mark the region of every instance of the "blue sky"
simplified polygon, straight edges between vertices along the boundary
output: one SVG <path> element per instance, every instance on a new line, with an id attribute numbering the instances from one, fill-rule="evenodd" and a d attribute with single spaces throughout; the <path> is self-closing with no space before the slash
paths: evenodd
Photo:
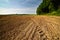
<path id="1" fill-rule="evenodd" d="M 20 14 L 35 14 L 36 9 L 38 6 L 42 1 L 43 0 L 0 0 L 0 14 L 17 14 L 15 13 Z"/>

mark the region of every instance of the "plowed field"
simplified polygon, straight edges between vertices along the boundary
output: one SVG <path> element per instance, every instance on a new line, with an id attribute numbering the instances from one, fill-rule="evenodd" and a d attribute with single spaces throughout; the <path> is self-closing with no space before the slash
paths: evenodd
<path id="1" fill-rule="evenodd" d="M 0 16 L 0 40 L 60 40 L 60 16 Z"/>

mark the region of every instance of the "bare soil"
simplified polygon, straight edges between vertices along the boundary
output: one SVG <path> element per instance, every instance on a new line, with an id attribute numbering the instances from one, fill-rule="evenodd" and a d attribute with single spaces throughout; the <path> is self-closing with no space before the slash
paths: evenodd
<path id="1" fill-rule="evenodd" d="M 0 16 L 0 40 L 60 40 L 60 16 L 19 16 L 13 15 L 15 16 Z"/>

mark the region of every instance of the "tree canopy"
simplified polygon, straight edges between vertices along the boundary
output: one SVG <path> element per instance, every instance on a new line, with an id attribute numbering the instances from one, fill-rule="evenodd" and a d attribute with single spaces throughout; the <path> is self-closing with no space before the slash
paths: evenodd
<path id="1" fill-rule="evenodd" d="M 43 2 L 38 6 L 37 11 L 36 11 L 38 15 L 41 14 L 49 13 L 57 10 L 60 8 L 60 0 L 43 0 Z"/>

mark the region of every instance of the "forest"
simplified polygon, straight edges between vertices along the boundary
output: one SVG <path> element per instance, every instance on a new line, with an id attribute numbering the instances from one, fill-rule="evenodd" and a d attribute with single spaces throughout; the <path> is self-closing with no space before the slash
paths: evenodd
<path id="1" fill-rule="evenodd" d="M 38 6 L 37 11 L 36 10 L 37 15 L 46 14 L 59 15 L 60 15 L 60 0 L 43 0 L 43 2 Z"/>

